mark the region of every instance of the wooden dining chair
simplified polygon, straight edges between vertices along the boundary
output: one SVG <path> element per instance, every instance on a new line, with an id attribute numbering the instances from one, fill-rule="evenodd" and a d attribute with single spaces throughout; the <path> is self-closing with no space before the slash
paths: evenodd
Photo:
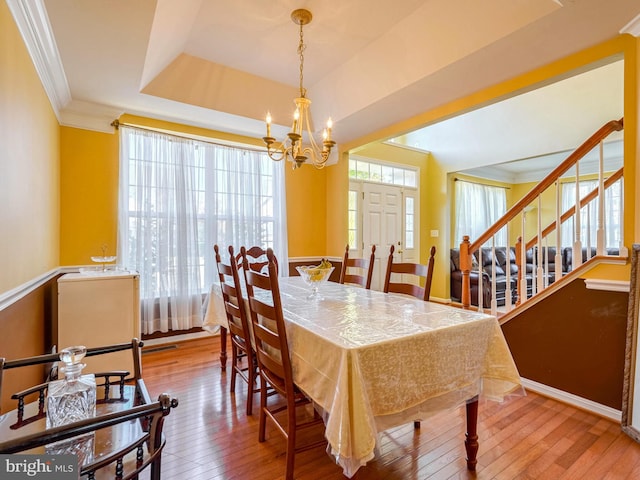
<path id="1" fill-rule="evenodd" d="M 248 265 L 251 270 L 258 272 L 264 272 L 268 264 L 267 254 L 267 250 L 266 250 L 259 246 L 253 246 L 245 250 L 246 254 L 249 260 Z M 239 268 L 242 268 L 242 254 L 238 253 L 236 256 L 237 263 Z M 274 255 L 274 259 L 276 267 L 276 271 L 278 271 L 278 264 L 277 259 Z"/>
<path id="2" fill-rule="evenodd" d="M 251 344 L 251 329 L 244 304 L 236 259 L 233 246 L 228 246 L 229 258 L 229 263 L 224 263 L 221 258 L 218 245 L 214 245 L 215 256 L 228 326 L 232 350 L 230 392 L 235 393 L 236 379 L 238 375 L 248 384 L 247 392 L 246 411 L 247 415 L 252 415 L 253 395 L 258 392 L 257 383 L 257 360 Z"/>
<path id="3" fill-rule="evenodd" d="M 276 261 L 272 250 L 267 248 L 267 257 L 268 261 L 266 273 L 256 272 L 249 268 L 247 251 L 242 246 L 241 250 L 246 287 L 256 352 L 261 380 L 260 390 L 259 442 L 264 442 L 266 437 L 266 420 L 270 420 L 287 440 L 285 479 L 293 480 L 295 453 L 326 444 L 326 439 L 306 443 L 299 446 L 295 444 L 298 431 L 322 424 L 322 418 L 314 411 L 309 413 L 308 408 L 314 409 L 312 404 L 297 387 L 294 382 L 291 362 L 280 295 Z M 272 388 L 284 402 L 267 404 L 268 386 Z M 304 419 L 299 417 L 300 409 L 307 409 Z"/>
<path id="4" fill-rule="evenodd" d="M 384 286 L 384 293 L 392 292 L 410 295 L 425 301 L 429 300 L 434 264 L 434 259 L 436 251 L 436 247 L 432 246 L 430 252 L 430 257 L 426 265 L 413 263 L 394 263 L 393 258 L 395 247 L 391 244 L 388 260 Z M 391 282 L 392 274 L 412 275 L 416 277 L 419 282 L 424 282 L 424 286 L 417 283 L 397 282 Z"/>
<path id="5" fill-rule="evenodd" d="M 341 284 L 348 283 L 357 284 L 366 288 L 370 290 L 374 266 L 376 245 L 372 245 L 370 257 L 368 259 L 364 258 L 349 258 L 349 246 L 347 243 L 345 250 L 339 282 Z M 349 268 L 353 268 L 362 273 L 366 273 L 366 275 L 358 273 L 353 273 Z"/>

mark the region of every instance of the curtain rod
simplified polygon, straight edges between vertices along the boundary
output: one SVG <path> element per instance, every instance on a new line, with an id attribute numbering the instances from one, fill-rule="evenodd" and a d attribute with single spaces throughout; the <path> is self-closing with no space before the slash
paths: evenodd
<path id="1" fill-rule="evenodd" d="M 243 144 L 236 142 L 226 142 L 222 141 L 216 142 L 209 140 L 205 140 L 198 137 L 162 129 L 121 122 L 117 118 L 109 125 L 113 126 L 117 131 L 121 125 L 122 126 L 141 130 L 167 134 L 175 137 L 193 140 L 217 146 L 236 148 L 244 150 L 262 153 L 266 153 L 266 148 L 252 147 L 247 144 Z"/>
<path id="2" fill-rule="evenodd" d="M 456 177 L 454 177 L 454 181 L 459 181 L 463 182 L 468 183 L 492 187 L 506 189 L 511 189 L 511 187 L 496 185 L 479 182 L 463 179 Z"/>

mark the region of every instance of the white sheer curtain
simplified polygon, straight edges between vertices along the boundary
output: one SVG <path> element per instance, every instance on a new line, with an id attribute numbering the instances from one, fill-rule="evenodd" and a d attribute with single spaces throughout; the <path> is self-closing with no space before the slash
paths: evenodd
<path id="1" fill-rule="evenodd" d="M 605 190 L 604 224 L 605 228 L 605 248 L 615 248 L 620 246 L 621 224 L 621 204 L 622 200 L 621 181 L 620 179 Z M 597 247 L 598 198 L 596 198 L 580 209 L 580 219 L 581 225 L 580 234 L 582 247 Z M 575 182 L 562 183 L 562 214 L 576 204 L 575 190 L 576 186 Z M 575 238 L 574 216 L 562 224 L 561 235 L 562 246 L 572 246 Z M 593 190 L 598 188 L 598 180 L 579 181 L 580 197 L 581 199 Z"/>
<path id="2" fill-rule="evenodd" d="M 460 180 L 455 180 L 455 235 L 453 245 L 458 246 L 461 242 L 464 235 L 469 235 L 472 242 L 482 234 L 506 212 L 506 192 L 505 188 L 479 184 Z M 495 236 L 495 246 L 507 246 L 506 231 L 503 227 Z"/>
<path id="3" fill-rule="evenodd" d="M 148 334 L 156 331 L 185 330 L 202 325 L 202 299 L 217 274 L 212 246 L 217 243 L 225 250 L 230 243 L 238 250 L 241 245 L 272 247 L 281 265 L 288 265 L 284 179 L 284 162 L 272 162 L 264 152 L 218 145 L 147 130 L 121 126 L 120 131 L 120 169 L 118 245 L 118 262 L 140 273 L 142 332 Z"/>

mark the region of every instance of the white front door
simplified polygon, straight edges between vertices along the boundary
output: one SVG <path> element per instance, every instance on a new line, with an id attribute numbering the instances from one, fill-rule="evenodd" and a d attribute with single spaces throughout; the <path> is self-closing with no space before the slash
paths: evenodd
<path id="1" fill-rule="evenodd" d="M 371 183 L 363 183 L 362 224 L 363 255 L 367 256 L 372 244 L 376 244 L 376 258 L 372 284 L 373 289 L 382 291 L 389 253 L 390 246 L 395 245 L 394 261 L 400 261 L 415 262 L 419 260 L 418 256 L 419 248 L 417 241 L 418 228 L 416 224 L 418 216 L 415 210 L 418 203 L 415 191 L 404 192 L 402 187 Z M 407 239 L 409 244 L 404 244 Z"/>

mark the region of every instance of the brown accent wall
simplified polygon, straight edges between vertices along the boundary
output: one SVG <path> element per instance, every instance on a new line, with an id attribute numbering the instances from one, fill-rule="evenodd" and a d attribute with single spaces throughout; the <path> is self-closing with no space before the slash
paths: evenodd
<path id="1" fill-rule="evenodd" d="M 10 360 L 48 353 L 52 345 L 53 332 L 57 317 L 57 277 L 50 280 L 32 292 L 0 312 L 0 357 Z M 0 411 L 4 412 L 16 408 L 16 402 L 10 398 L 11 394 L 31 386 L 41 383 L 45 377 L 44 368 L 35 366 L 11 370 L 7 370 L 3 373 L 2 390 L 0 398 Z"/>
<path id="2" fill-rule="evenodd" d="M 583 279 L 577 279 L 517 317 L 504 324 L 502 328 L 521 376 L 525 378 L 571 393 L 618 410 L 622 409 L 622 388 L 623 382 L 628 293 L 593 290 L 588 290 Z"/>

